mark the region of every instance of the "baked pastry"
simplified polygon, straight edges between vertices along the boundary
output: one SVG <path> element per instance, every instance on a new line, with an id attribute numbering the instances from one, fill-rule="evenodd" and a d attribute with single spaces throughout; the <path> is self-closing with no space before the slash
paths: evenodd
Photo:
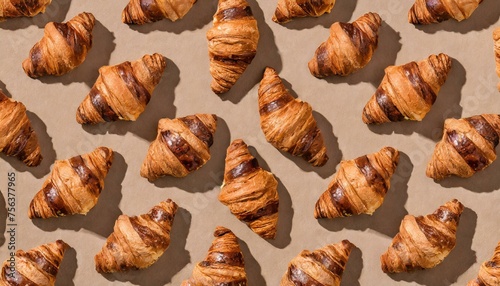
<path id="1" fill-rule="evenodd" d="M 166 66 L 166 61 L 162 55 L 156 53 L 152 55 L 145 55 L 141 59 L 131 62 L 127 61 L 123 63 L 113 66 L 104 66 L 99 69 L 99 76 L 90 92 L 78 108 L 76 115 L 77 122 L 81 124 L 94 124 L 108 121 L 124 120 L 135 121 L 145 109 L 150 100 L 154 90 L 160 81 L 164 70 Z"/>
<path id="2" fill-rule="evenodd" d="M 129 2 L 122 12 L 122 22 L 128 24 L 135 24 L 139 25 L 159 21 L 164 19 L 168 19 L 174 22 L 175 21 L 183 18 L 190 10 L 197 0 L 163 0 L 165 1 L 157 0 L 130 0 Z"/>
<path id="3" fill-rule="evenodd" d="M 500 285 L 500 241 L 496 248 L 493 256 L 490 260 L 485 262 L 480 266 L 479 273 L 477 278 L 470 281 L 466 286 L 496 286 Z"/>
<path id="4" fill-rule="evenodd" d="M 277 7 L 273 16 L 272 20 L 277 23 L 286 23 L 290 21 L 294 18 L 311 16 L 312 17 L 318 17 L 322 15 L 331 11 L 335 4 L 336 0 L 278 0 Z"/>
<path id="5" fill-rule="evenodd" d="M 452 18 L 458 21 L 461 21 L 469 18 L 483 0 L 415 0 L 414 4 L 411 8 L 408 14 L 408 18 L 409 22 L 416 25 L 423 24 L 429 24 L 442 22 Z"/>
<path id="6" fill-rule="evenodd" d="M 495 149 L 499 142 L 500 130 L 500 115 L 494 114 L 483 114 L 466 118 L 458 119 L 450 118 L 445 120 L 442 140 L 437 143 L 432 157 L 427 166 L 426 175 L 436 180 L 440 180 L 451 175 L 467 178 L 484 169 L 490 165 L 496 158 L 496 153 Z"/>
<path id="7" fill-rule="evenodd" d="M 155 206 L 146 214 L 131 217 L 124 215 L 120 215 L 114 225 L 113 232 L 107 239 L 105 244 L 100 252 L 95 257 L 96 270 L 100 273 L 122 272 L 134 269 L 141 269 L 146 268 L 155 263 L 166 250 L 170 243 L 170 233 L 172 225 L 178 206 L 172 200 L 168 199 Z"/>
<path id="8" fill-rule="evenodd" d="M 254 18 L 250 7 L 246 0 L 219 0 L 217 11 L 213 18 L 213 27 L 207 31 L 208 47 L 210 62 L 210 72 L 212 76 L 211 88 L 215 94 L 221 94 L 230 90 L 252 61 L 256 54 L 259 37 L 259 33 L 256 19 Z"/>
<path id="9" fill-rule="evenodd" d="M 447 79 L 448 73 L 451 68 L 451 60 L 448 55 L 442 54 L 436 55 L 431 55 L 428 58 L 418 62 L 412 62 L 399 66 L 390 66 L 385 69 L 385 75 L 380 85 L 375 93 L 368 102 L 364 108 L 362 116 L 363 122 L 367 124 L 379 124 L 389 122 L 408 120 L 412 120 L 421 121 L 430 110 L 436 99 L 440 89 Z"/>
<path id="10" fill-rule="evenodd" d="M 33 17 L 40 13 L 44 13 L 46 8 L 51 2 L 53 0 L 39 0 L 35 1 L 25 0 L 7 0 L 5 1 L 0 1 L 0 22 L 4 21 L 8 18 L 27 17 Z"/>
<path id="11" fill-rule="evenodd" d="M 328 158 L 325 145 L 321 131 L 318 128 L 312 113 L 312 107 L 307 103 L 293 97 L 285 87 L 277 73 L 273 68 L 267 67 L 259 87 L 258 94 L 258 101 L 259 107 L 261 128 L 268 142 L 278 149 L 289 153 L 295 156 L 301 156 L 314 166 L 322 166 L 327 163 Z"/>
<path id="12" fill-rule="evenodd" d="M 441 263 L 448 255 L 455 246 L 456 242 L 456 233 L 460 218 L 464 207 L 458 200 L 454 199 L 441 206 L 432 214 L 417 217 L 410 215 L 406 215 L 403 219 L 399 228 L 399 232 L 394 238 L 389 248 L 381 257 L 382 270 L 387 273 L 391 273 L 408 272 L 419 269 L 427 269 L 432 268 Z"/>
<path id="13" fill-rule="evenodd" d="M 382 21 L 380 17 L 377 13 L 366 13 L 352 23 L 345 23 L 335 22 L 330 28 L 330 37 L 318 47 L 313 58 L 309 61 L 308 66 L 311 74 L 318 78 L 322 78 L 332 75 L 347 76 L 365 67 L 370 61 L 374 52 L 378 45 L 378 34 Z"/>
<path id="14" fill-rule="evenodd" d="M 206 257 L 204 261 L 199 262 L 195 267 L 190 278 L 182 282 L 181 286 L 221 285 L 236 285 L 247 286 L 247 279 L 244 267 L 244 258 L 239 246 L 238 239 L 229 229 L 219 226 L 214 233 L 214 239 Z"/>
<path id="15" fill-rule="evenodd" d="M 27 116 L 25 104 L 13 100 L 9 98 L 0 90 L 0 151 L 9 156 L 14 156 L 25 163 L 29 167 L 37 166 L 42 162 L 42 157 L 38 138 L 31 125 L 31 123 Z"/>
<path id="16" fill-rule="evenodd" d="M 278 183 L 273 174 L 260 167 L 257 159 L 250 154 L 248 147 L 243 140 L 238 139 L 233 141 L 227 150 L 227 155 L 225 161 L 225 165 L 224 180 L 218 198 L 224 205 L 228 206 L 231 212 L 240 220 L 248 224 L 251 229 L 262 237 L 267 239 L 271 239 L 275 238 L 278 219 L 279 198 L 277 189 Z"/>
<path id="17" fill-rule="evenodd" d="M 104 186 L 104 180 L 111 166 L 113 159 L 113 152 L 110 148 L 104 147 L 99 147 L 92 152 L 80 156 L 76 156 L 69 159 L 56 161 L 50 175 L 45 181 L 41 189 L 35 196 L 30 204 L 28 214 L 29 218 L 44 218 L 57 217 L 78 214 L 86 214 L 97 204 L 101 191 Z"/>
<path id="18" fill-rule="evenodd" d="M 310 285 L 321 286 L 339 286 L 341 282 L 342 276 L 351 251 L 354 245 L 346 239 L 336 244 L 329 244 L 322 248 L 313 251 L 303 250 L 299 255 L 292 259 L 285 274 L 281 279 L 280 286 Z"/>
<path id="19" fill-rule="evenodd" d="M 32 78 L 36 78 L 48 75 L 60 76 L 66 74 L 83 63 L 86 58 L 88 52 L 92 46 L 92 32 L 95 22 L 93 14 L 84 12 L 76 16 L 67 22 L 63 23 L 50 22 L 45 26 L 43 38 L 33 46 L 29 53 L 29 57 L 23 61 L 22 66 L 26 74 Z"/>
<path id="20" fill-rule="evenodd" d="M 69 247 L 63 240 L 58 240 L 55 242 L 41 245 L 27 251 L 19 250 L 16 251 L 14 259 L 15 271 L 12 271 L 12 261 L 7 260 L 3 263 L 0 278 L 0 285 L 11 286 L 25 285 L 34 286 L 55 286 L 56 278 L 65 252 Z"/>
<path id="21" fill-rule="evenodd" d="M 499 78 L 500 78 L 500 27 L 499 27 L 495 29 L 493 33 L 494 44 L 494 48 L 496 61 L 496 71 Z M 499 92 L 500 90 L 500 84 L 499 82 L 498 86 Z"/>
<path id="22" fill-rule="evenodd" d="M 390 187 L 390 180 L 396 169 L 399 159 L 399 151 L 391 147 L 384 147 L 378 152 L 359 157 L 353 160 L 342 161 L 337 173 L 325 192 L 320 197 L 316 204 L 314 214 L 314 218 L 332 218 L 349 216 L 363 214 L 371 214 L 380 207 L 384 200 L 386 194 Z"/>

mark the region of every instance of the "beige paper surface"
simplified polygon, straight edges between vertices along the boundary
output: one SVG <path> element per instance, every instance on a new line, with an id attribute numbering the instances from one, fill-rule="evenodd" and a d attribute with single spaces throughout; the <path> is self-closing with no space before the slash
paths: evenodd
<path id="1" fill-rule="evenodd" d="M 18 249 L 28 249 L 40 244 L 62 239 L 72 246 L 61 267 L 57 285 L 178 285 L 190 276 L 194 265 L 204 258 L 211 243 L 213 230 L 219 225 L 227 226 L 240 238 L 250 285 L 277 285 L 290 260 L 304 249 L 315 249 L 347 238 L 359 248 L 352 253 L 342 285 L 463 285 L 476 276 L 480 264 L 490 258 L 500 237 L 498 214 L 500 199 L 500 162 L 496 161 L 486 170 L 469 179 L 450 178 L 437 183 L 425 176 L 425 167 L 441 134 L 445 118 L 500 112 L 500 103 L 494 64 L 492 30 L 499 25 L 500 6 L 496 0 L 485 0 L 470 19 L 461 23 L 451 20 L 442 24 L 416 28 L 407 22 L 407 12 L 413 1 L 338 0 L 332 13 L 317 19 L 301 19 L 282 26 L 270 21 L 277 1 L 248 0 L 259 25 L 261 37 L 256 58 L 235 87 L 226 95 L 219 97 L 211 92 L 206 37 L 217 3 L 213 0 L 199 0 L 183 20 L 173 23 L 167 20 L 138 27 L 129 27 L 121 22 L 121 11 L 128 1 L 72 1 L 54 0 L 45 13 L 32 19 L 18 19 L 0 23 L 0 88 L 14 99 L 23 102 L 40 140 L 44 159 L 40 167 L 29 169 L 13 158 L 0 155 L 0 260 L 8 259 L 8 238 L 3 209 L 7 195 L 7 174 L 11 169 L 16 173 L 17 213 L 16 245 Z M 137 59 L 145 54 L 159 52 L 169 59 L 166 71 L 145 112 L 136 122 L 118 122 L 83 128 L 75 121 L 75 111 L 97 78 L 99 66 Z M 381 80 L 386 66 L 422 59 L 433 53 L 446 53 L 453 58 L 453 67 L 431 111 L 422 122 L 406 122 L 368 128 L 361 120 L 361 111 Z M 267 143 L 260 129 L 257 102 L 258 83 L 266 66 L 274 67 L 294 94 L 312 105 L 320 128 L 324 134 L 330 159 L 324 168 L 312 168 L 302 159 L 283 154 Z M 276 241 L 267 241 L 262 239 L 234 217 L 217 199 L 223 173 L 226 148 L 233 139 L 244 138 L 261 165 L 270 170 L 279 178 L 280 216 Z M 329 183 L 341 159 L 350 159 L 377 151 L 386 144 L 401 150 L 400 163 L 384 203 L 372 217 L 365 215 L 342 219 L 317 221 L 313 217 L 314 204 Z M 45 220 L 28 220 L 27 206 L 48 175 L 55 159 L 64 159 L 90 151 L 101 145 L 110 147 L 117 152 L 98 204 L 88 215 Z M 119 214 L 136 215 L 147 212 L 152 206 L 169 197 L 180 205 L 173 228 L 171 246 L 155 265 L 145 270 L 113 275 L 100 275 L 94 269 L 93 257 L 101 249 Z M 422 215 L 433 212 L 438 206 L 456 197 L 466 206 L 458 231 L 457 246 L 441 265 L 431 270 L 388 276 L 381 271 L 379 257 L 387 249 L 405 214 Z M 211 151 L 212 159 L 201 169 L 185 178 L 166 178 L 150 183 L 138 174 L 150 142 L 155 138 L 159 118 L 184 116 L 195 113 L 216 113 L 219 117 L 218 128 Z M 328 37 L 328 27 L 335 21 L 352 21 L 368 11 L 378 12 L 384 21 L 379 40 L 379 46 L 370 65 L 350 77 L 319 80 L 310 75 L 307 64 L 318 45 Z M 24 74 L 21 63 L 33 45 L 42 37 L 44 25 L 49 21 L 66 21 L 82 11 L 92 12 L 98 21 L 94 31 L 94 46 L 81 66 L 67 75 L 33 80 Z"/>

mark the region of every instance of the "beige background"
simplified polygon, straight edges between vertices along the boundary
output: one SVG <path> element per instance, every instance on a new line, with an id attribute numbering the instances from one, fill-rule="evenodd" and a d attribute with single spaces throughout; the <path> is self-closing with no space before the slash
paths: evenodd
<path id="1" fill-rule="evenodd" d="M 240 238 L 250 285 L 277 285 L 290 259 L 304 249 L 313 249 L 348 238 L 360 248 L 353 252 L 342 285 L 463 285 L 476 276 L 480 263 L 490 257 L 500 237 L 498 213 L 500 180 L 500 162 L 496 161 L 485 171 L 468 180 L 453 178 L 437 183 L 425 176 L 425 166 L 441 133 L 444 118 L 500 112 L 493 55 L 492 30 L 499 25 L 500 6 L 497 0 L 485 0 L 469 20 L 461 23 L 450 21 L 437 25 L 417 28 L 407 23 L 406 16 L 412 1 L 338 0 L 332 13 L 318 19 L 302 19 L 281 27 L 270 20 L 277 1 L 248 0 L 259 23 L 261 37 L 256 58 L 236 86 L 226 95 L 219 97 L 211 92 L 206 37 L 217 4 L 215 0 L 200 0 L 183 20 L 175 23 L 164 21 L 139 27 L 129 27 L 121 22 L 121 11 L 128 1 L 74 1 L 54 0 L 46 13 L 31 19 L 18 19 L 0 23 L 0 89 L 26 104 L 35 130 L 40 138 L 44 160 L 38 168 L 28 169 L 15 159 L 0 156 L 0 260 L 8 259 L 4 234 L 7 172 L 13 168 L 17 174 L 18 224 L 17 247 L 25 249 L 61 238 L 73 247 L 66 255 L 57 284 L 62 285 L 177 285 L 191 274 L 194 264 L 203 259 L 212 241 L 212 233 L 217 224 L 229 227 Z M 139 58 L 146 53 L 159 52 L 168 58 L 167 69 L 146 111 L 137 122 L 121 122 L 83 128 L 75 122 L 75 110 L 98 76 L 97 69 L 101 66 Z M 361 110 L 378 85 L 386 66 L 422 59 L 433 53 L 447 52 L 453 59 L 453 67 L 431 112 L 421 123 L 408 122 L 368 127 L 361 122 Z M 328 146 L 330 161 L 323 168 L 312 168 L 304 161 L 279 152 L 266 142 L 260 129 L 257 108 L 257 88 L 265 66 L 275 67 L 295 95 L 311 104 Z M 280 218 L 276 241 L 264 241 L 236 219 L 216 198 L 222 179 L 225 151 L 231 140 L 241 138 L 250 145 L 259 162 L 279 178 Z M 366 215 L 329 221 L 316 221 L 312 215 L 315 202 L 328 185 L 340 160 L 349 159 L 379 150 L 383 145 L 392 145 L 402 152 L 399 166 L 384 204 L 372 217 Z M 30 200 L 41 186 L 55 159 L 63 159 L 92 150 L 99 145 L 111 146 L 117 153 L 98 204 L 88 215 L 46 220 L 28 220 L 26 213 Z M 170 197 L 181 206 L 175 220 L 170 247 L 156 264 L 145 270 L 113 275 L 101 275 L 94 271 L 93 257 L 101 248 L 119 214 L 135 215 L 147 212 L 154 204 Z M 435 269 L 400 275 L 386 275 L 380 270 L 379 257 L 387 248 L 405 214 L 428 214 L 453 197 L 466 205 L 458 231 L 457 246 L 445 261 Z M 138 175 L 150 141 L 155 138 L 157 122 L 160 118 L 182 116 L 200 112 L 216 113 L 220 118 L 209 164 L 184 179 L 164 178 L 152 184 Z M 380 43 L 372 61 L 365 69 L 349 77 L 318 80 L 309 74 L 307 63 L 318 45 L 328 37 L 328 27 L 335 21 L 351 21 L 368 11 L 378 12 L 384 20 L 380 33 Z M 59 78 L 49 77 L 34 81 L 24 74 L 21 63 L 34 43 L 42 37 L 44 25 L 49 21 L 64 21 L 83 11 L 92 12 L 98 21 L 94 31 L 94 45 L 83 65 L 69 74 Z"/>

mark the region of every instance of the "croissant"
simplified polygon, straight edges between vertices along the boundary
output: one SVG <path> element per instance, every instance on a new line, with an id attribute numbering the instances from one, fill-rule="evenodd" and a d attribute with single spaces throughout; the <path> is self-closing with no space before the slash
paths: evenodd
<path id="1" fill-rule="evenodd" d="M 44 13 L 46 8 L 51 2 L 53 0 L 39 0 L 35 1 L 25 0 L 9 0 L 5 1 L 0 1 L 0 22 L 4 21 L 8 18 L 25 17 L 33 17 L 40 13 Z"/>
<path id="2" fill-rule="evenodd" d="M 32 78 L 38 78 L 47 75 L 61 76 L 69 72 L 84 62 L 88 52 L 92 46 L 92 32 L 95 22 L 94 16 L 90 13 L 85 12 L 76 16 L 67 22 L 63 23 L 50 22 L 45 26 L 44 33 L 44 37 L 31 48 L 28 58 L 23 61 L 22 66 L 26 74 Z"/>
<path id="3" fill-rule="evenodd" d="M 15 256 L 4 262 L 0 276 L 0 285 L 11 286 L 23 285 L 36 286 L 51 286 L 55 285 L 56 279 L 65 251 L 69 247 L 63 240 L 58 240 L 55 242 L 41 245 L 27 251 L 19 250 L 16 251 Z"/>
<path id="4" fill-rule="evenodd" d="M 494 43 L 494 48 L 496 59 L 496 71 L 499 78 L 500 76 L 500 27 L 499 27 L 494 30 L 493 37 L 495 44 Z M 499 82 L 498 86 L 499 92 L 500 90 L 500 84 Z"/>
<path id="5" fill-rule="evenodd" d="M 455 246 L 456 242 L 456 232 L 460 217 L 464 207 L 458 200 L 454 199 L 441 206 L 432 214 L 417 217 L 410 215 L 406 215 L 403 219 L 399 228 L 399 232 L 394 238 L 389 248 L 380 258 L 383 272 L 388 273 L 409 272 L 418 269 L 427 269 L 432 268 L 441 263 L 448 255 Z"/>
<path id="6" fill-rule="evenodd" d="M 190 278 L 182 282 L 181 286 L 194 286 L 217 285 L 230 285 L 247 286 L 247 279 L 244 267 L 244 258 L 239 246 L 238 239 L 229 229 L 219 226 L 214 233 L 214 239 L 206 257 L 204 261 L 199 262 L 195 267 Z"/>
<path id="7" fill-rule="evenodd" d="M 479 273 L 477 278 L 470 281 L 466 286 L 496 286 L 500 285 L 500 241 L 496 248 L 493 256 L 490 260 L 485 262 L 480 266 Z"/>
<path id="8" fill-rule="evenodd" d="M 27 116 L 25 104 L 13 100 L 9 98 L 0 90 L 0 151 L 9 156 L 14 156 L 25 163 L 29 167 L 37 166 L 42 162 L 42 157 L 38 138 L 31 125 L 31 123 Z"/>
<path id="9" fill-rule="evenodd" d="M 362 117 L 363 122 L 367 124 L 379 124 L 389 122 L 408 120 L 412 120 L 421 121 L 430 110 L 436 99 L 441 87 L 446 81 L 448 73 L 451 68 L 451 60 L 448 55 L 442 54 L 436 55 L 431 55 L 427 59 L 417 62 L 412 62 L 399 66 L 390 66 L 385 69 L 385 75 L 381 83 L 375 93 L 364 107 Z"/>
<path id="10" fill-rule="evenodd" d="M 131 0 L 124 9 L 122 13 L 122 22 L 128 24 L 136 24 L 140 25 L 153 22 L 159 21 L 165 18 L 174 21 L 181 19 L 185 16 L 196 2 L 198 0 L 166 0 L 162 1 L 158 0 Z"/>
<path id="11" fill-rule="evenodd" d="M 268 142 L 278 149 L 289 153 L 295 156 L 301 156 L 314 166 L 322 166 L 327 162 L 328 158 L 322 134 L 318 127 L 312 113 L 312 107 L 307 103 L 300 100 L 296 99 L 290 94 L 273 68 L 267 67 L 258 90 L 260 119 L 261 128 Z"/>
<path id="12" fill-rule="evenodd" d="M 374 52 L 378 45 L 378 32 L 382 22 L 380 16 L 376 13 L 367 13 L 356 20 L 352 23 L 345 23 L 335 22 L 330 28 L 330 35 L 327 41 L 323 42 L 317 49 L 313 58 L 309 61 L 308 66 L 311 74 L 318 78 L 322 78 L 332 75 L 346 76 L 355 72 L 366 66 L 370 61 Z"/>
<path id="13" fill-rule="evenodd" d="M 442 22 L 452 18 L 458 21 L 461 21 L 469 18 L 483 0 L 416 0 L 414 4 L 409 11 L 408 16 L 408 21 L 411 23 L 416 25 L 421 24 L 429 24 Z"/>
<path id="14" fill-rule="evenodd" d="M 255 56 L 259 39 L 259 33 L 256 21 L 246 0 L 219 0 L 218 8 L 216 13 L 213 18 L 213 27 L 207 31 L 208 46 L 210 61 L 210 72 L 213 78 L 211 85 L 213 92 L 217 94 L 221 94 L 230 90 L 246 69 Z"/>
<path id="15" fill-rule="evenodd" d="M 45 181 L 41 189 L 35 196 L 30 204 L 28 214 L 29 218 L 44 218 L 57 217 L 78 214 L 87 214 L 97 203 L 100 193 L 104 186 L 104 180 L 111 166 L 113 159 L 113 152 L 110 148 L 104 147 L 99 147 L 92 152 L 80 156 L 76 156 L 69 159 L 56 161 L 50 175 Z"/>
<path id="16" fill-rule="evenodd" d="M 154 90 L 160 81 L 166 65 L 165 58 L 161 55 L 156 53 L 152 55 L 146 55 L 132 63 L 127 61 L 118 65 L 112 66 L 104 66 L 99 69 L 99 77 L 89 93 L 78 108 L 76 115 L 77 122 L 81 124 L 94 124 L 107 121 L 126 120 L 135 121 L 145 109 L 150 100 Z"/>
<path id="17" fill-rule="evenodd" d="M 228 148 L 225 163 L 225 167 L 224 180 L 218 198 L 225 205 L 229 207 L 231 212 L 240 220 L 248 224 L 252 230 L 263 238 L 272 239 L 276 237 L 276 229 L 278 218 L 278 213 L 279 199 L 277 189 L 278 183 L 273 174 L 261 168 L 258 163 L 257 159 L 250 154 L 248 147 L 243 140 L 239 139 L 232 142 Z"/>
<path id="18" fill-rule="evenodd" d="M 141 168 L 140 175 L 150 181 L 153 181 L 163 176 L 185 177 L 190 173 L 202 167 L 210 158 L 210 152 L 209 148 L 213 143 L 213 136 L 216 130 L 217 117 L 212 114 L 197 114 L 174 119 L 167 118 L 159 120 L 157 137 L 150 145 L 147 156 L 144 161 Z"/>
<path id="19" fill-rule="evenodd" d="M 336 0 L 278 0 L 277 7 L 273 16 L 272 20 L 277 23 L 286 23 L 290 21 L 294 18 L 311 16 L 312 17 L 318 17 L 322 15 L 331 11 L 335 4 Z"/>
<path id="20" fill-rule="evenodd" d="M 146 268 L 155 263 L 166 250 L 170 243 L 170 233 L 172 225 L 178 206 L 172 200 L 168 199 L 155 206 L 146 214 L 131 217 L 124 215 L 120 215 L 115 223 L 113 232 L 107 239 L 105 244 L 100 251 L 95 257 L 96 270 L 100 273 L 122 272 L 134 269 L 141 269 Z"/>
<path id="21" fill-rule="evenodd" d="M 445 120 L 443 136 L 441 140 L 436 146 L 432 157 L 427 166 L 426 175 L 436 180 L 440 180 L 451 175 L 467 178 L 484 169 L 490 165 L 496 158 L 496 154 L 495 149 L 499 142 L 500 130 L 500 115 L 494 114 L 485 114 L 459 119 L 450 118 Z"/>
<path id="22" fill-rule="evenodd" d="M 399 151 L 391 147 L 384 147 L 378 152 L 359 157 L 355 159 L 341 162 L 339 170 L 325 192 L 321 196 L 316 204 L 314 214 L 315 218 L 331 218 L 342 217 L 361 214 L 372 214 L 383 202 L 386 194 L 390 187 L 390 178 L 394 173 L 399 160 Z"/>
<path id="23" fill-rule="evenodd" d="M 336 244 L 329 244 L 322 248 L 313 251 L 303 250 L 299 255 L 292 259 L 285 274 L 281 279 L 280 286 L 310 285 L 321 286 L 340 286 L 342 275 L 352 249 L 354 245 L 346 239 Z"/>

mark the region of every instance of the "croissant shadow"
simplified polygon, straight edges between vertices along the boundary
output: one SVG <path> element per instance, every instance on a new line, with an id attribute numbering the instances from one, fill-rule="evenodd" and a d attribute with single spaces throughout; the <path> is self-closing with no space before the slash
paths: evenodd
<path id="1" fill-rule="evenodd" d="M 127 272 L 107 273 L 102 274 L 102 276 L 111 282 L 121 281 L 119 282 L 129 282 L 135 285 L 148 286 L 162 286 L 171 282 L 173 276 L 185 267 L 191 260 L 189 252 L 185 248 L 191 222 L 191 215 L 186 209 L 179 207 L 175 216 L 170 235 L 171 235 L 171 241 L 169 247 L 165 252 L 153 265 L 148 268 L 139 270 L 131 270 Z"/>
<path id="2" fill-rule="evenodd" d="M 457 281 L 458 277 L 470 268 L 476 261 L 476 253 L 471 248 L 473 238 L 477 222 L 477 214 L 472 210 L 466 207 L 465 207 L 461 217 L 459 226 L 457 230 L 457 242 L 455 247 L 448 256 L 443 261 L 443 262 L 432 269 L 420 270 L 410 273 L 388 274 L 391 279 L 398 281 L 414 282 L 419 285 L 438 286 L 447 286 L 452 284 Z"/>
<path id="3" fill-rule="evenodd" d="M 351 251 L 350 255 L 344 270 L 342 277 L 341 285 L 354 286 L 361 286 L 359 279 L 361 275 L 363 267 L 363 261 L 361 249 L 355 246 Z"/>
<path id="4" fill-rule="evenodd" d="M 71 1 L 69 0 L 52 0 L 51 4 L 47 6 L 45 12 L 37 15 L 31 18 L 27 17 L 16 18 L 8 19 L 7 21 L 0 23 L 0 29 L 11 30 L 17 30 L 24 29 L 32 25 L 35 25 L 40 28 L 44 28 L 48 22 L 63 22 L 69 9 Z M 25 37 L 29 39 L 28 34 L 31 32 L 25 31 Z"/>
<path id="5" fill-rule="evenodd" d="M 6 239 L 4 234 L 5 234 L 8 216 L 6 201 L 4 197 L 3 192 L 0 192 L 0 248 L 5 243 Z"/>
<path id="6" fill-rule="evenodd" d="M 93 232 L 103 237 L 107 237 L 111 234 L 116 218 L 123 213 L 118 207 L 122 197 L 122 183 L 128 166 L 127 165 L 123 156 L 115 151 L 112 165 L 104 182 L 104 188 L 95 207 L 89 211 L 88 215 L 76 215 L 45 219 L 32 219 L 33 224 L 44 231 L 54 231 L 57 229 L 66 229 L 78 231 L 82 228 Z"/>
<path id="7" fill-rule="evenodd" d="M 369 228 L 391 237 L 395 236 L 398 232 L 400 223 L 404 217 L 408 213 L 404 206 L 408 198 L 408 182 L 413 171 L 413 165 L 408 155 L 400 151 L 400 157 L 398 166 L 391 180 L 391 187 L 388 191 L 382 205 L 376 210 L 372 216 L 363 214 L 358 216 L 344 217 L 332 219 L 319 219 L 319 224 L 323 227 L 331 231 L 337 232 L 343 229 L 365 230 Z"/>
<path id="8" fill-rule="evenodd" d="M 60 266 L 59 267 L 60 269 L 56 279 L 55 286 L 75 286 L 75 283 L 73 281 L 78 267 L 76 250 L 72 247 L 70 247 L 64 252 L 64 257 Z"/>
<path id="9" fill-rule="evenodd" d="M 251 252 L 249 247 L 245 241 L 238 239 L 241 250 L 243 254 L 245 265 L 245 269 L 247 276 L 248 281 L 248 285 L 253 285 L 266 286 L 267 283 L 261 273 L 261 267 Z"/>

